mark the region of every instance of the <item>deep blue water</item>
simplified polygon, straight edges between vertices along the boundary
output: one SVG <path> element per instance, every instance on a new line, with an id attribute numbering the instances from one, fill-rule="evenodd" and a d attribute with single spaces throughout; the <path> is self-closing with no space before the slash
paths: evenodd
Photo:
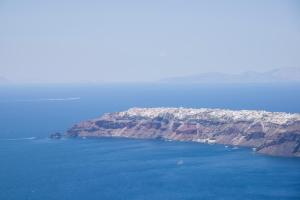
<path id="1" fill-rule="evenodd" d="M 207 86 L 143 85 L 117 85 L 92 85 L 79 86 L 74 85 L 30 86 L 0 86 L 0 200 L 31 199 L 42 200 L 63 199 L 71 200 L 84 199 L 225 199 L 300 199 L 300 159 L 290 158 L 271 157 L 252 153 L 249 149 L 241 149 L 226 148 L 221 145 L 207 145 L 192 143 L 158 141 L 154 140 L 104 139 L 83 140 L 79 139 L 49 140 L 46 136 L 55 131 L 63 131 L 78 121 L 96 117 L 104 113 L 124 110 L 134 106 L 138 107 L 171 106 L 225 108 L 236 109 L 262 109 L 272 111 L 300 112 L 300 86 L 254 85 L 236 86 L 232 85 L 216 86 Z"/>

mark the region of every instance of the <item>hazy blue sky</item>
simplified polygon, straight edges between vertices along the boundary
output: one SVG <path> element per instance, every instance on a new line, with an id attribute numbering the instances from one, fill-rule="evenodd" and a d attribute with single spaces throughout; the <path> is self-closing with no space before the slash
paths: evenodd
<path id="1" fill-rule="evenodd" d="M 49 1 L 15 0 L 0 0 L 0 75 L 14 81 L 68 82 L 87 81 L 146 81 L 159 79 L 165 77 L 187 75 L 213 71 L 234 73 L 250 70 L 262 71 L 280 67 L 300 67 L 300 1 L 280 0 L 219 1 L 159 0 L 140 1 L 119 0 L 98 1 L 54 0 Z"/>

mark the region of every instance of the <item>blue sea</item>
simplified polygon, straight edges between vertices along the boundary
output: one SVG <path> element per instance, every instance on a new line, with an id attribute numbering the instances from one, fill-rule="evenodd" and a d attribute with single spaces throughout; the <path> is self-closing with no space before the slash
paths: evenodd
<path id="1" fill-rule="evenodd" d="M 12 85 L 0 86 L 0 200 L 83 200 L 130 199 L 137 200 L 144 199 L 151 200 L 204 199 L 242 200 L 300 199 L 300 158 L 290 158 L 274 157 L 253 153 L 250 149 L 242 148 L 226 147 L 222 145 L 208 145 L 189 142 L 172 142 L 153 140 L 117 139 L 110 138 L 94 139 L 73 139 L 51 140 L 47 138 L 49 134 L 57 131 L 63 132 L 77 122 L 101 116 L 103 113 L 120 111 L 133 107 L 156 107 L 160 106 L 175 107 L 198 107 L 240 109 L 255 109 L 273 111 L 281 111 L 295 113 L 300 111 L 300 87 L 296 85 L 212 85 L 192 86 L 188 85 L 130 84 L 108 84 L 104 85 Z"/>

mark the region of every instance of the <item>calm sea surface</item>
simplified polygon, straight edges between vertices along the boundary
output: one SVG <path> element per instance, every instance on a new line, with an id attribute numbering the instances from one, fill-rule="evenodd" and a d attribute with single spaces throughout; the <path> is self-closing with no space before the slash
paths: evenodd
<path id="1" fill-rule="evenodd" d="M 155 107 L 159 106 L 178 107 L 201 107 L 239 109 L 261 109 L 271 111 L 300 112 L 300 86 L 235 85 L 211 86 L 140 85 L 101 85 L 91 85 L 80 86 L 76 85 L 28 86 L 0 86 L 0 200 L 19 200 L 23 199 L 48 200 L 133 199 L 173 199 L 253 199 L 257 200 L 274 199 L 300 199 L 300 159 L 290 158 L 271 157 L 252 153 L 249 149 L 230 147 L 226 148 L 222 145 L 208 145 L 185 142 L 169 142 L 153 140 L 114 139 L 109 138 L 99 139 L 73 139 L 51 140 L 46 137 L 51 133 L 57 131 L 64 131 L 75 123 L 87 119 L 97 117 L 106 112 L 122 111 L 131 107 Z"/>

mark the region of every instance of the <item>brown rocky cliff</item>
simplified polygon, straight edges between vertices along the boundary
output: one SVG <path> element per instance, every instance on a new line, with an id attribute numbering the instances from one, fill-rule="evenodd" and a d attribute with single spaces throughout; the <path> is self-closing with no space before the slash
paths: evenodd
<path id="1" fill-rule="evenodd" d="M 295 156 L 300 157 L 300 118 L 297 113 L 293 115 L 285 113 L 273 113 L 262 111 L 241 111 L 242 115 L 239 111 L 217 110 L 212 109 L 206 110 L 191 110 L 185 111 L 160 108 L 162 110 L 149 110 L 149 108 L 144 111 L 138 110 L 134 112 L 128 111 L 103 115 L 103 116 L 97 119 L 85 121 L 77 124 L 67 131 L 66 135 L 70 137 L 117 137 L 140 138 L 147 138 L 186 141 L 191 141 L 207 143 L 214 143 L 250 147 L 255 148 L 258 152 L 271 155 L 286 156 Z"/>

